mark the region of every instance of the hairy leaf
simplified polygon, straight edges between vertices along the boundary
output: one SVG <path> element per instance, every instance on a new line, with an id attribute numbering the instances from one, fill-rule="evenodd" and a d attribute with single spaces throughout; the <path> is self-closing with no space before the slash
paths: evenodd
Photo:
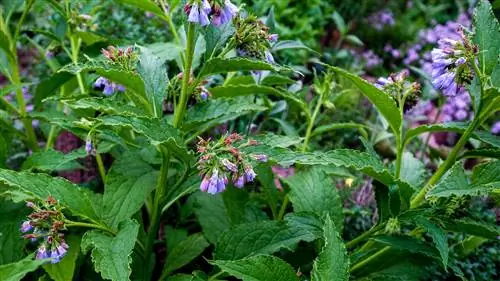
<path id="1" fill-rule="evenodd" d="M 337 189 L 332 180 L 320 167 L 314 167 L 310 169 L 301 171 L 292 177 L 285 180 L 290 187 L 291 190 L 289 196 L 295 212 L 311 212 L 321 217 L 328 215 L 333 221 L 339 231 L 342 231 L 344 218 L 343 213 L 343 205 Z"/>
<path id="2" fill-rule="evenodd" d="M 365 80 L 340 68 L 330 66 L 330 68 L 339 74 L 347 78 L 358 87 L 365 96 L 374 104 L 377 109 L 388 122 L 394 133 L 397 135 L 399 134 L 402 122 L 397 105 L 393 98 L 384 92 Z"/>
<path id="3" fill-rule="evenodd" d="M 293 268 L 286 262 L 274 256 L 259 255 L 243 259 L 231 261 L 220 260 L 212 261 L 211 263 L 218 266 L 224 271 L 244 281 L 288 281 L 299 280 Z"/>
<path id="4" fill-rule="evenodd" d="M 474 12 L 474 25 L 475 29 L 474 31 L 473 42 L 479 46 L 479 59 L 481 70 L 486 74 L 490 74 L 498 62 L 500 51 L 500 25 L 492 9 L 490 2 L 486 0 L 480 0 Z"/>
<path id="5" fill-rule="evenodd" d="M 282 248 L 290 249 L 300 241 L 312 241 L 316 238 L 310 232 L 302 229 L 297 229 L 292 227 L 285 222 L 273 221 L 260 221 L 262 222 L 249 223 L 238 225 L 222 233 L 217 243 L 215 251 L 215 258 L 223 260 L 233 260 L 259 254 L 270 254 L 275 252 Z"/>
<path id="6" fill-rule="evenodd" d="M 19 281 L 24 278 L 26 274 L 35 270 L 42 264 L 45 262 L 41 260 L 32 260 L 33 255 L 31 255 L 17 262 L 3 265 L 0 265 L 0 276 L 2 277 L 2 281 Z"/>
<path id="7" fill-rule="evenodd" d="M 93 230 L 86 232 L 82 239 L 81 247 L 83 252 L 85 253 L 92 249 L 91 256 L 96 272 L 99 272 L 104 279 L 116 281 L 126 281 L 130 280 L 131 269 L 130 266 L 132 260 L 131 256 L 137 237 L 139 226 L 137 222 L 133 220 L 128 220 L 121 223 L 117 234 L 113 237 L 98 230 Z"/>
<path id="8" fill-rule="evenodd" d="M 86 155 L 85 151 L 81 150 L 76 150 L 66 154 L 62 152 L 50 149 L 50 150 L 38 152 L 33 153 L 23 164 L 22 167 L 23 170 L 30 169 L 34 169 L 44 171 L 63 171 L 67 170 L 80 169 L 84 167 L 75 160 L 85 157 Z"/>
<path id="9" fill-rule="evenodd" d="M 85 98 L 66 100 L 61 100 L 61 102 L 74 109 L 89 109 L 109 114 L 116 114 L 132 116 L 144 116 L 147 114 L 141 107 L 123 103 L 124 102 L 119 102 L 111 98 L 95 97 L 83 97 Z"/>
<path id="10" fill-rule="evenodd" d="M 425 165 L 421 161 L 417 159 L 409 152 L 404 152 L 401 167 L 401 171 L 400 178 L 404 181 L 410 184 L 411 187 L 415 188 L 415 190 L 419 190 L 419 187 L 423 184 L 424 180 L 425 172 Z"/>
<path id="11" fill-rule="evenodd" d="M 223 47 L 226 42 L 234 33 L 235 29 L 231 23 L 228 23 L 218 27 L 210 25 L 205 29 L 204 36 L 206 43 L 205 59 L 211 59 L 216 52 Z"/>
<path id="12" fill-rule="evenodd" d="M 293 213 L 289 213 L 285 215 L 284 219 L 288 224 L 291 228 L 298 229 L 306 230 L 312 235 L 317 238 L 323 238 L 323 222 L 320 217 L 313 213 L 305 212 L 298 213 L 294 211 Z"/>
<path id="13" fill-rule="evenodd" d="M 200 232 L 187 237 L 184 241 L 180 242 L 177 246 L 170 250 L 166 259 L 164 270 L 168 274 L 184 266 L 197 257 L 210 245 Z"/>
<path id="14" fill-rule="evenodd" d="M 135 7 L 147 12 L 150 12 L 163 19 L 164 20 L 166 20 L 165 12 L 157 5 L 152 1 L 150 0 L 115 0 L 115 1 Z"/>
<path id="15" fill-rule="evenodd" d="M 225 208 L 223 200 L 221 196 L 213 196 L 206 193 L 199 192 L 193 195 L 194 201 L 195 214 L 203 230 L 203 232 L 208 241 L 214 244 L 218 241 L 219 236 L 226 230 L 230 228 L 230 220 Z"/>
<path id="16" fill-rule="evenodd" d="M 21 224 L 28 214 L 28 208 L 21 204 L 17 204 L 4 200 L 0 198 L 0 265 L 14 262 L 20 260 L 23 256 L 23 249 L 27 241 L 22 236 L 20 230 Z"/>
<path id="17" fill-rule="evenodd" d="M 102 207 L 102 197 L 88 190 L 82 188 L 64 179 L 54 177 L 44 174 L 37 174 L 25 172 L 18 172 L 0 169 L 0 181 L 8 186 L 32 195 L 40 199 L 45 200 L 50 195 L 54 197 L 60 204 L 68 209 L 74 214 L 83 218 L 92 220 L 99 221 Z"/>
<path id="18" fill-rule="evenodd" d="M 138 72 L 144 82 L 147 97 L 150 104 L 153 105 L 153 113 L 155 117 L 162 116 L 163 109 L 162 108 L 163 101 L 165 98 L 168 81 L 165 63 L 156 55 L 152 53 L 152 51 L 145 47 L 140 47 L 141 52 L 138 67 Z"/>
<path id="19" fill-rule="evenodd" d="M 430 221 L 422 217 L 420 217 L 417 221 L 419 225 L 423 227 L 431 237 L 434 243 L 436 248 L 439 252 L 444 267 L 446 271 L 448 264 L 449 254 L 449 250 L 447 238 L 447 233 Z"/>
<path id="20" fill-rule="evenodd" d="M 127 152 L 116 160 L 108 173 L 106 179 L 105 189 L 103 197 L 103 219 L 107 224 L 113 228 L 117 228 L 119 223 L 131 217 L 141 208 L 147 198 L 154 189 L 156 184 L 157 176 L 157 172 L 148 164 L 141 159 L 137 154 L 131 152 Z"/>
<path id="21" fill-rule="evenodd" d="M 334 221 L 327 214 L 325 221 L 323 238 L 324 240 L 324 245 L 321 252 L 316 260 L 315 260 L 313 269 L 311 273 L 311 281 L 328 281 L 332 280 L 339 281 L 349 281 L 349 260 L 345 246 Z"/>
<path id="22" fill-rule="evenodd" d="M 234 58 L 228 59 L 218 58 L 214 58 L 207 61 L 204 65 L 199 74 L 200 78 L 211 74 L 232 72 L 241 71 L 264 70 L 268 70 L 270 71 L 277 70 L 277 67 L 265 62 L 261 61 L 244 58 Z"/>

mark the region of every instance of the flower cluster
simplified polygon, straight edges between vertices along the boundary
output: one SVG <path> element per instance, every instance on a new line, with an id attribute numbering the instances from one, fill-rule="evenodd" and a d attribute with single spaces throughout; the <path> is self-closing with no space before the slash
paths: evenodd
<path id="1" fill-rule="evenodd" d="M 227 23 L 231 21 L 237 14 L 239 10 L 237 6 L 233 4 L 230 0 L 214 0 L 212 4 L 207 0 L 195 0 L 185 5 L 184 10 L 188 17 L 188 21 L 191 22 L 200 24 L 202 26 L 206 26 L 210 24 L 211 21 L 214 26 L 219 26 Z"/>
<path id="2" fill-rule="evenodd" d="M 133 71 L 136 66 L 138 58 L 137 54 L 132 47 L 128 47 L 125 49 L 117 48 L 113 46 L 108 46 L 108 48 L 101 50 L 103 55 L 111 62 L 120 65 L 124 69 L 128 71 Z"/>
<path id="3" fill-rule="evenodd" d="M 407 78 L 410 72 L 406 69 L 398 73 L 391 74 L 388 78 L 381 77 L 375 82 L 375 86 L 391 95 L 396 102 L 402 101 L 404 110 L 406 112 L 413 108 L 417 103 L 421 94 L 421 87 L 419 83 L 415 82 L 409 82 Z"/>
<path id="4" fill-rule="evenodd" d="M 68 247 L 64 239 L 64 235 L 60 232 L 65 229 L 65 219 L 57 202 L 53 197 L 49 196 L 47 200 L 37 203 L 30 201 L 26 202 L 28 207 L 33 209 L 32 213 L 28 216 L 28 220 L 24 221 L 21 226 L 20 231 L 23 233 L 27 233 L 22 237 L 29 239 L 33 242 L 40 241 L 36 254 L 36 259 L 49 259 L 50 257 L 52 263 L 58 263 L 62 257 L 66 254 Z"/>
<path id="5" fill-rule="evenodd" d="M 442 39 L 438 42 L 440 47 L 433 49 L 431 53 L 432 57 L 432 82 L 435 88 L 442 90 L 443 94 L 447 96 L 454 96 L 461 91 L 463 84 L 468 83 L 472 80 L 473 76 L 472 72 L 467 64 L 470 52 L 475 52 L 467 39 L 463 35 L 463 40 Z"/>
<path id="6" fill-rule="evenodd" d="M 274 63 L 274 59 L 269 50 L 272 44 L 278 40 L 278 34 L 269 34 L 269 28 L 260 20 L 253 16 L 249 16 L 246 18 L 237 18 L 235 21 L 236 32 L 232 40 L 237 50 L 238 55 L 244 57 L 250 57 L 258 59 L 265 60 L 270 63 Z"/>
<path id="7" fill-rule="evenodd" d="M 94 83 L 94 87 L 102 90 L 103 94 L 109 96 L 113 94 L 118 91 L 119 92 L 125 92 L 125 90 L 126 90 L 124 86 L 111 81 L 103 77 L 99 77 Z"/>
<path id="8" fill-rule="evenodd" d="M 239 188 L 243 188 L 245 184 L 251 182 L 255 179 L 256 175 L 251 164 L 251 160 L 263 162 L 267 162 L 267 156 L 262 154 L 254 154 L 248 155 L 241 150 L 246 147 L 258 144 L 253 140 L 243 141 L 243 138 L 238 134 L 234 133 L 222 137 L 216 142 L 200 139 L 197 145 L 197 149 L 200 154 L 199 160 L 197 164 L 202 180 L 199 190 L 212 194 L 216 194 L 224 191 L 230 179 L 235 187 Z"/>

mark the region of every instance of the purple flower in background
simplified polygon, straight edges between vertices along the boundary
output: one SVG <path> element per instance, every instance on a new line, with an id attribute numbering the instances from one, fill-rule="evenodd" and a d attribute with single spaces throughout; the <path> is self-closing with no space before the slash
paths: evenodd
<path id="1" fill-rule="evenodd" d="M 265 59 L 268 63 L 272 64 L 276 63 L 275 62 L 273 55 L 272 56 L 271 52 L 267 51 L 265 53 Z"/>
<path id="2" fill-rule="evenodd" d="M 368 69 L 372 69 L 379 65 L 383 62 L 382 59 L 371 50 L 364 51 L 361 55 L 365 62 L 366 66 Z"/>
<path id="3" fill-rule="evenodd" d="M 498 135 L 499 133 L 500 135 L 500 121 L 498 121 L 494 123 L 491 129 L 492 134 Z"/>
<path id="4" fill-rule="evenodd" d="M 211 9 L 210 5 L 207 0 L 203 0 L 201 3 L 201 8 L 197 2 L 193 3 L 189 8 L 188 16 L 188 20 L 189 22 L 198 23 L 202 26 L 205 26 L 211 23 L 210 22 L 208 15 L 211 11 Z"/>
<path id="5" fill-rule="evenodd" d="M 229 0 L 225 0 L 224 5 L 222 8 L 217 10 L 214 15 L 212 19 L 212 23 L 216 26 L 219 26 L 227 23 L 233 19 L 234 17 L 238 12 L 238 7 L 235 5 Z"/>
<path id="6" fill-rule="evenodd" d="M 20 229 L 21 232 L 25 233 L 33 229 L 33 227 L 30 222 L 31 221 L 24 221 L 22 224 L 22 225 Z"/>
<path id="7" fill-rule="evenodd" d="M 376 30 L 381 30 L 385 28 L 383 27 L 389 26 L 393 26 L 395 23 L 394 14 L 389 10 L 381 10 L 369 16 L 368 19 L 369 24 L 373 26 Z"/>
<path id="8" fill-rule="evenodd" d="M 397 49 L 393 48 L 392 45 L 388 44 L 387 43 L 384 47 L 384 52 L 388 53 L 394 58 L 400 58 L 401 54 L 401 52 Z"/>
<path id="9" fill-rule="evenodd" d="M 273 43 L 276 43 L 278 41 L 279 37 L 279 35 L 277 34 L 270 34 L 268 38 L 269 41 Z"/>

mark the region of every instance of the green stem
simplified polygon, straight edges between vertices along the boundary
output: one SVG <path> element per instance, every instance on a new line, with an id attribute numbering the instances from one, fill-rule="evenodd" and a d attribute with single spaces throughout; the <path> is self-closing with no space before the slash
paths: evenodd
<path id="1" fill-rule="evenodd" d="M 433 186 L 452 166 L 457 158 L 458 154 L 467 142 L 472 134 L 476 128 L 479 119 L 476 118 L 468 127 L 466 131 L 462 135 L 457 143 L 451 151 L 443 164 L 439 166 L 438 170 L 434 174 L 429 180 L 426 184 L 412 200 L 411 203 L 411 208 L 416 208 L 420 206 L 423 202 L 427 193 L 431 190 Z"/>
<path id="2" fill-rule="evenodd" d="M 11 42 L 14 44 L 11 48 L 14 52 L 16 48 L 15 45 L 19 36 L 20 30 L 23 23 L 29 11 L 33 5 L 35 1 L 33 0 L 29 0 L 25 7 L 21 16 L 16 26 L 16 27 L 13 39 Z"/>
<path id="3" fill-rule="evenodd" d="M 363 241 L 370 236 L 380 230 L 384 228 L 384 224 L 379 224 L 375 226 L 374 226 L 360 235 L 345 244 L 347 248 L 351 248 Z"/>
<path id="4" fill-rule="evenodd" d="M 116 235 L 117 233 L 111 229 L 105 226 L 97 224 L 92 223 L 78 222 L 70 221 L 66 221 L 65 223 L 65 227 L 84 227 L 97 229 L 102 230 L 109 233 L 113 235 Z"/>
<path id="5" fill-rule="evenodd" d="M 73 34 L 70 35 L 71 53 L 72 61 L 74 65 L 78 65 L 78 59 L 79 51 L 81 43 L 81 39 L 80 38 L 76 38 Z M 82 76 L 80 72 L 79 71 L 76 75 L 79 87 L 82 94 L 85 94 L 86 92 Z"/>
<path id="6" fill-rule="evenodd" d="M 188 26 L 187 41 L 186 54 L 186 58 L 184 66 L 180 99 L 174 114 L 174 119 L 173 123 L 174 127 L 178 128 L 180 126 L 183 119 L 187 104 L 190 93 L 189 81 L 191 77 L 191 71 L 193 59 L 194 50 L 195 46 L 195 23 L 189 23 Z"/>
<path id="7" fill-rule="evenodd" d="M 161 203 L 164 196 L 166 192 L 170 157 L 170 153 L 166 148 L 159 146 L 159 149 L 162 156 L 162 164 L 159 178 L 157 184 L 153 200 L 152 213 L 150 220 L 150 224 L 148 230 L 148 236 L 146 242 L 145 249 L 145 262 L 148 263 L 155 261 L 151 259 L 153 254 L 153 247 L 158 233 L 161 214 Z M 154 268 L 154 265 L 147 270 L 148 277 L 151 275 L 150 269 Z"/>
<path id="8" fill-rule="evenodd" d="M 277 219 L 279 221 L 281 221 L 283 219 L 289 200 L 289 194 L 286 194 L 284 198 L 283 202 L 278 214 Z"/>
<path id="9" fill-rule="evenodd" d="M 315 119 L 316 119 L 320 109 L 322 105 L 323 98 L 323 94 L 321 94 L 318 101 L 316 105 L 312 116 L 310 120 L 309 121 L 305 136 L 304 141 L 302 148 L 302 152 L 308 151 L 307 150 L 309 141 L 314 127 Z"/>
<path id="10" fill-rule="evenodd" d="M 100 154 L 96 152 L 95 158 L 98 165 L 98 168 L 100 176 L 103 182 L 104 183 L 106 179 L 106 172 L 102 158 Z"/>
<path id="11" fill-rule="evenodd" d="M 390 246 L 386 246 L 374 254 L 367 258 L 355 264 L 350 268 L 350 272 L 353 273 L 357 271 L 361 268 L 365 266 L 371 262 L 382 256 L 392 248 Z"/>
<path id="12" fill-rule="evenodd" d="M 26 131 L 27 139 L 27 145 L 34 151 L 38 151 L 39 147 L 37 141 L 36 135 L 32 126 L 31 120 L 27 118 L 26 104 L 24 100 L 24 96 L 22 90 L 22 85 L 19 74 L 19 70 L 18 65 L 16 59 L 16 64 L 13 66 L 14 68 L 12 79 L 13 84 L 16 85 L 16 99 L 18 104 L 19 110 L 19 114 L 22 120 L 24 127 Z"/>

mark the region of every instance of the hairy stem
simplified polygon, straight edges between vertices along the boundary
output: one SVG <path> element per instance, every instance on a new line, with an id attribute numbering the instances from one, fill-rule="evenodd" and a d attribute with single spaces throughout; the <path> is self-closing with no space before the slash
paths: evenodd
<path id="1" fill-rule="evenodd" d="M 184 67 L 182 82 L 181 92 L 180 99 L 174 114 L 174 119 L 173 123 L 174 127 L 178 128 L 181 124 L 184 116 L 187 104 L 188 99 L 190 94 L 190 88 L 189 81 L 191 77 L 191 71 L 193 59 L 194 50 L 195 46 L 195 23 L 189 23 L 188 28 L 187 38 L 186 57 Z"/>

